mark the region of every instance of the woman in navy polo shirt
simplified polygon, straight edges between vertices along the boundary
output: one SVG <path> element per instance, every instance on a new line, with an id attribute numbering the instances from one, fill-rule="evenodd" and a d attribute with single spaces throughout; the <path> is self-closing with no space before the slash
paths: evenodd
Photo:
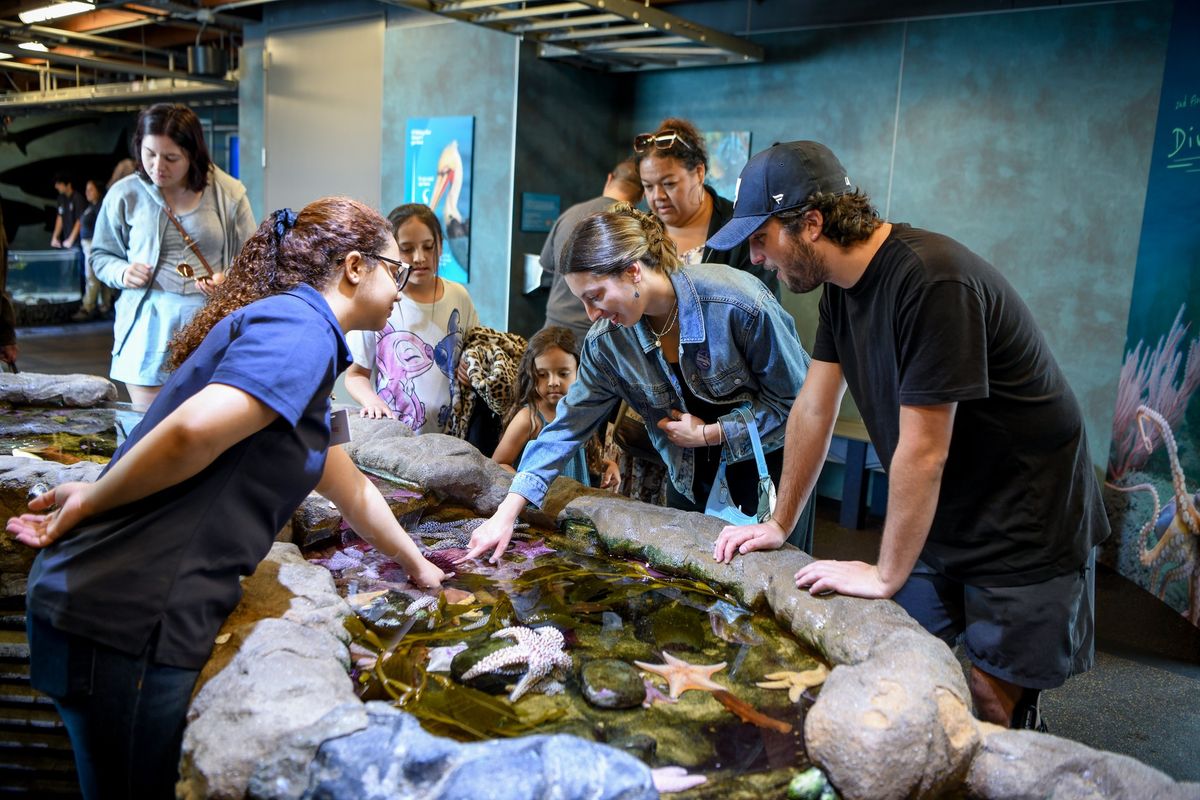
<path id="1" fill-rule="evenodd" d="M 355 530 L 397 561 L 420 587 L 438 587 L 446 575 L 424 558 L 391 513 L 384 499 L 339 446 L 330 447 L 330 393 L 335 379 L 351 362 L 345 331 L 383 328 L 407 272 L 387 221 L 366 206 L 345 198 L 324 198 L 296 213 L 276 211 L 247 242 L 210 302 L 172 342 L 173 373 L 137 427 L 95 483 L 66 483 L 30 503 L 33 513 L 9 520 L 8 530 L 28 546 L 42 548 L 29 577 L 28 615 L 33 685 L 53 698 L 70 732 L 85 797 L 172 797 L 189 697 L 222 623 L 240 599 L 239 578 L 252 572 L 299 503 L 315 488 L 335 503 Z"/>

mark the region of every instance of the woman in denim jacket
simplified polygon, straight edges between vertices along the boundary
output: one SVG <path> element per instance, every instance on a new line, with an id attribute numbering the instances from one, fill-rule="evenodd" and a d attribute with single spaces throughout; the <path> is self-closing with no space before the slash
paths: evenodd
<path id="1" fill-rule="evenodd" d="M 703 511 L 723 449 L 728 462 L 727 477 L 733 499 L 749 514 L 756 509 L 758 479 L 748 428 L 735 408 L 746 407 L 752 412 L 774 481 L 780 480 L 787 415 L 805 377 L 810 359 L 801 346 L 792 318 L 759 279 L 725 265 L 703 264 L 680 269 L 675 247 L 658 220 L 623 203 L 581 221 L 563 255 L 564 278 L 594 322 L 583 344 L 577 380 L 561 403 L 559 414 L 526 449 L 510 492 L 493 517 L 475 531 L 465 561 L 491 551 L 495 562 L 510 541 L 513 525 L 527 501 L 540 506 L 554 478 L 573 453 L 605 424 L 622 399 L 645 419 L 650 439 L 669 469 L 668 504 L 678 509 Z M 807 508 L 791 537 L 792 542 L 811 552 L 812 514 Z"/>

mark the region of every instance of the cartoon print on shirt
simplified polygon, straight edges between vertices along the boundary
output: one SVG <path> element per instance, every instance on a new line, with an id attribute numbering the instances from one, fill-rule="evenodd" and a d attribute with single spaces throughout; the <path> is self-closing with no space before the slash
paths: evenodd
<path id="1" fill-rule="evenodd" d="M 438 423 L 441 428 L 445 430 L 453 405 L 454 395 L 458 388 L 454 372 L 462 349 L 464 337 L 459 327 L 459 321 L 460 313 L 459 309 L 454 309 L 451 313 L 447 322 L 447 335 L 441 339 L 434 348 L 434 358 L 438 367 L 449 380 L 451 401 L 439 409 Z"/>
<path id="2" fill-rule="evenodd" d="M 434 349 L 415 334 L 406 330 L 397 331 L 389 324 L 380 332 L 377 350 L 377 392 L 382 400 L 395 411 L 397 417 L 414 430 L 419 430 L 423 425 L 426 417 L 425 406 L 416 392 L 414 379 L 428 371 L 435 364 Z"/>

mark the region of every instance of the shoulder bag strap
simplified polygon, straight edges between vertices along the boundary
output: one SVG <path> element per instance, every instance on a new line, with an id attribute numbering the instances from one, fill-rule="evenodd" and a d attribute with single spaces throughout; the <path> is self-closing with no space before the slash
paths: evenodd
<path id="1" fill-rule="evenodd" d="M 182 225 L 167 202 L 164 200 L 164 209 L 170 221 L 175 225 L 188 248 L 196 255 L 207 272 L 209 277 L 216 273 L 207 261 L 196 243 Z"/>
<path id="2" fill-rule="evenodd" d="M 754 454 L 760 480 L 769 479 L 769 475 L 758 429 L 752 414 L 749 410 L 742 406 L 738 406 L 734 412 L 740 415 L 746 425 Z"/>
<path id="3" fill-rule="evenodd" d="M 743 406 L 738 406 L 735 410 L 742 418 L 746 425 L 754 453 L 759 476 L 758 507 L 757 516 L 759 522 L 767 522 L 772 516 L 776 499 L 774 486 L 772 482 L 765 462 L 765 458 L 757 425 L 751 411 Z"/>

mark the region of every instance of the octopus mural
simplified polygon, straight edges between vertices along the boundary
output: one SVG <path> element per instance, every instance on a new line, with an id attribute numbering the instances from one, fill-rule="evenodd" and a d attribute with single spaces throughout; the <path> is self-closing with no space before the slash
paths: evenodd
<path id="1" fill-rule="evenodd" d="M 1125 487 L 1108 483 L 1110 487 L 1122 492 L 1148 491 L 1154 500 L 1154 512 L 1141 528 L 1138 537 L 1138 556 L 1142 565 L 1149 569 L 1149 590 L 1164 600 L 1169 586 L 1178 580 L 1186 581 L 1188 602 L 1184 614 L 1193 625 L 1200 625 L 1200 567 L 1200 491 L 1193 495 L 1188 492 L 1184 473 L 1178 455 L 1178 447 L 1167 419 L 1153 409 L 1141 404 L 1137 411 L 1138 430 L 1145 450 L 1151 452 L 1156 448 L 1147 428 L 1147 423 L 1153 425 L 1166 448 L 1171 470 L 1173 497 L 1163 508 L 1156 486 L 1148 481 Z M 1155 542 L 1151 547 L 1148 543 L 1151 530 L 1155 533 Z"/>

